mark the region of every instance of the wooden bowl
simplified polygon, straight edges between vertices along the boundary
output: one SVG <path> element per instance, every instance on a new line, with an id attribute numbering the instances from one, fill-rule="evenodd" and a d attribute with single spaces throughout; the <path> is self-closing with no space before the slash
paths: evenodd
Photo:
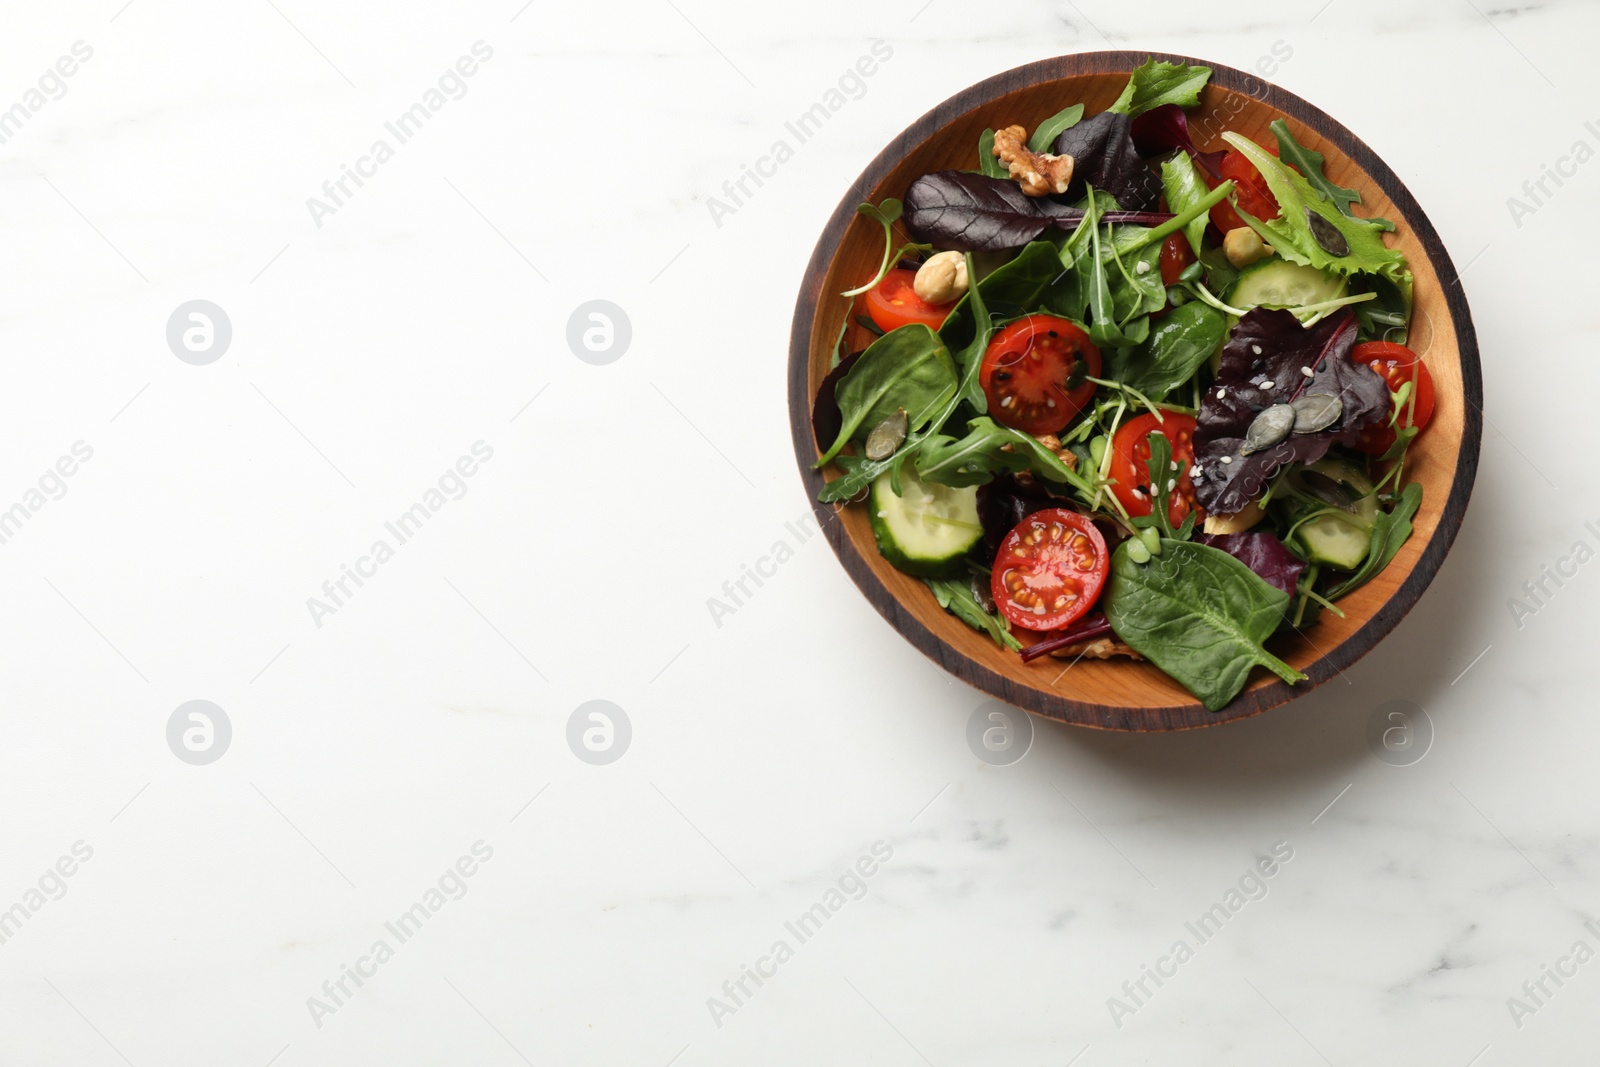
<path id="1" fill-rule="evenodd" d="M 1326 613 L 1308 636 L 1275 636 L 1271 649 L 1309 677 L 1292 687 L 1259 668 L 1244 691 L 1221 712 L 1209 712 L 1176 682 L 1148 662 L 1082 660 L 1072 667 L 1047 656 L 1028 665 L 941 609 L 923 582 L 893 569 L 876 549 L 865 507 L 816 504 L 825 473 L 811 468 L 819 453 L 811 425 L 812 401 L 828 367 L 848 302 L 835 295 L 873 276 L 883 253 L 880 224 L 854 215 L 859 203 L 903 196 L 912 179 L 936 170 L 973 168 L 981 131 L 1018 123 L 1029 129 L 1067 105 L 1081 101 L 1090 115 L 1109 107 L 1148 52 L 1108 51 L 1058 57 L 1028 64 L 983 81 L 935 107 L 887 146 L 846 193 L 821 235 L 805 275 L 793 320 L 789 372 L 789 410 L 799 468 L 820 525 L 851 578 L 884 617 L 922 652 L 964 681 L 1006 702 L 1051 718 L 1106 730 L 1151 731 L 1193 728 L 1247 717 L 1292 700 L 1348 667 L 1391 631 L 1422 594 L 1443 561 L 1464 514 L 1476 472 L 1481 432 L 1482 385 L 1475 333 L 1458 275 L 1433 226 L 1395 173 L 1352 133 L 1307 101 L 1244 72 L 1209 62 L 1214 74 L 1190 120 L 1201 149 L 1216 147 L 1224 128 L 1273 144 L 1268 125 L 1281 114 L 1300 143 L 1325 155 L 1328 178 L 1362 193 L 1362 213 L 1390 218 L 1399 228 L 1389 241 L 1405 251 L 1416 280 L 1411 346 L 1423 357 L 1438 387 L 1433 420 L 1411 449 L 1406 474 L 1423 484 L 1424 496 L 1412 537 L 1380 576 L 1339 602 L 1346 618 Z M 1155 58 L 1192 64 L 1204 61 L 1159 53 Z"/>

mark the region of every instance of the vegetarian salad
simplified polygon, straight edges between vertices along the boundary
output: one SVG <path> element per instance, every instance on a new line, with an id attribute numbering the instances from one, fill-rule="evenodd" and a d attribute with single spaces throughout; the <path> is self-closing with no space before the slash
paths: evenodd
<path id="1" fill-rule="evenodd" d="M 1148 659 L 1215 712 L 1230 703 L 1258 665 L 1292 684 L 1306 677 L 1264 647 L 1275 632 L 1307 630 L 1392 560 L 1410 534 L 1422 487 L 1405 479 L 1407 449 L 1431 419 L 1436 393 L 1426 365 L 1406 346 L 1413 283 L 1403 255 L 1383 241 L 1393 223 L 1359 215 L 1360 194 L 1328 180 L 1322 155 L 1299 143 L 1280 117 L 1267 145 L 1228 130 L 1204 149 L 1194 143 L 1185 110 L 1196 106 L 1212 70 L 1152 60 L 1135 70 L 1117 102 L 1092 117 L 1075 103 L 1036 126 L 983 131 L 972 170 L 923 174 L 897 198 L 857 210 L 883 226 L 886 246 L 878 274 L 844 295 L 851 304 L 812 412 L 820 459 L 837 470 L 818 499 L 866 507 L 880 552 L 898 569 L 923 578 L 940 606 L 1026 660 L 1040 656 Z"/>

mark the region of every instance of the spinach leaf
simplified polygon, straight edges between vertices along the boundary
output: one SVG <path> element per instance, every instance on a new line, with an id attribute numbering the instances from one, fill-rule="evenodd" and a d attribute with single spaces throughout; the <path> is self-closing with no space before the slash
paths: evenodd
<path id="1" fill-rule="evenodd" d="M 969 579 L 925 579 L 940 606 L 979 632 L 987 633 L 1000 647 L 1020 652 L 1022 645 L 1011 633 L 1005 620 L 986 611 L 973 594 Z"/>
<path id="2" fill-rule="evenodd" d="M 1212 68 L 1156 61 L 1153 57 L 1133 71 L 1127 86 L 1108 110 L 1135 117 L 1154 108 L 1170 104 L 1182 107 L 1192 107 L 1198 105 L 1200 93 L 1212 74 Z"/>
<path id="3" fill-rule="evenodd" d="M 1053 150 L 1056 155 L 1071 155 L 1074 160 L 1073 175 L 1066 194 L 1069 199 L 1081 198 L 1089 186 L 1109 192 L 1123 210 L 1155 211 L 1161 194 L 1160 182 L 1135 147 L 1131 135 L 1131 120 L 1128 115 L 1107 111 L 1096 115 L 1065 130 L 1056 139 Z"/>
<path id="4" fill-rule="evenodd" d="M 1283 118 L 1278 118 L 1269 127 L 1275 135 L 1279 149 L 1279 158 L 1296 168 L 1309 184 L 1320 192 L 1345 215 L 1356 218 L 1349 206 L 1362 201 L 1358 190 L 1338 186 L 1326 177 L 1324 170 L 1325 156 L 1305 147 L 1294 138 Z M 1368 221 L 1387 231 L 1394 231 L 1394 224 L 1388 220 L 1375 218 Z"/>
<path id="5" fill-rule="evenodd" d="M 1161 164 L 1162 181 L 1168 205 L 1174 212 L 1181 212 L 1201 199 L 1209 190 L 1198 169 L 1188 154 L 1179 153 Z M 1197 257 L 1203 255 L 1203 239 L 1209 218 L 1205 213 L 1194 219 L 1183 229 L 1191 247 Z"/>
<path id="6" fill-rule="evenodd" d="M 1338 599 L 1371 580 L 1390 563 L 1413 531 L 1412 519 L 1420 507 L 1423 491 L 1420 482 L 1408 483 L 1390 512 L 1379 512 L 1375 518 L 1370 549 L 1366 560 L 1356 572 L 1328 593 L 1328 600 Z"/>
<path id="7" fill-rule="evenodd" d="M 819 467 L 832 459 L 860 431 L 868 431 L 899 409 L 905 409 L 910 428 L 919 429 L 956 395 L 957 379 L 951 356 L 938 335 L 925 325 L 915 324 L 895 329 L 874 341 L 837 386 L 835 394 L 841 417 L 841 427 L 830 449 L 816 462 Z"/>
<path id="8" fill-rule="evenodd" d="M 916 454 L 933 436 L 938 434 L 959 406 L 965 402 L 981 413 L 986 411 L 987 403 L 979 379 L 983 355 L 992 329 L 990 317 L 981 292 L 981 285 L 973 285 L 963 300 L 969 303 L 974 322 L 978 324 L 970 343 L 958 351 L 960 379 L 943 408 L 929 421 L 926 431 L 920 434 L 913 432 L 899 450 L 885 459 L 876 461 L 853 455 L 839 455 L 836 461 L 844 472 L 842 476 L 827 483 L 818 493 L 818 501 L 828 503 L 851 500 L 867 489 L 876 478 L 887 471 L 893 473 L 895 491 L 899 493 L 898 474 L 902 464 Z M 966 257 L 969 277 L 975 272 L 971 254 Z M 820 466 L 826 461 L 826 457 L 816 465 Z"/>
<path id="9" fill-rule="evenodd" d="M 1306 677 L 1262 647 L 1281 622 L 1290 597 L 1264 580 L 1243 563 L 1222 550 L 1193 542 L 1163 539 L 1160 554 L 1140 565 L 1129 554 L 1130 541 L 1124 542 L 1113 555 L 1111 572 L 1101 605 L 1117 636 L 1190 690 L 1211 711 L 1219 711 L 1242 690 L 1254 665 L 1265 666 L 1291 685 Z"/>
<path id="10" fill-rule="evenodd" d="M 950 170 L 926 174 L 913 181 L 905 194 L 905 226 L 914 237 L 939 248 L 978 252 L 998 252 L 1022 247 L 1052 228 L 1071 230 L 1083 220 L 1083 211 L 1049 197 L 1029 197 L 1022 193 L 1018 183 L 1008 178 Z M 1155 225 L 1172 217 L 1152 210 L 1118 212 L 1106 214 L 1106 222 L 1132 222 Z"/>
<path id="11" fill-rule="evenodd" d="M 1009 168 L 994 155 L 993 148 L 996 130 L 988 128 L 980 135 L 978 146 L 979 173 L 989 178 L 1009 179 Z"/>
<path id="12" fill-rule="evenodd" d="M 1053 144 L 1062 132 L 1078 123 L 1083 116 L 1084 105 L 1076 104 L 1064 109 L 1040 124 L 1029 139 L 1028 146 L 1031 151 L 1039 153 L 1049 152 Z"/>
<path id="13" fill-rule="evenodd" d="M 1236 206 L 1240 218 L 1258 232 L 1284 259 L 1347 275 L 1360 271 L 1394 277 L 1405 268 L 1404 253 L 1385 246 L 1380 235 L 1383 228 L 1374 222 L 1344 214 L 1305 178 L 1254 142 L 1231 131 L 1223 133 L 1223 138 L 1256 166 L 1279 204 L 1280 214 L 1273 220 L 1258 220 Z M 1314 236 L 1307 215 L 1312 212 L 1348 245 L 1344 255 L 1333 255 Z"/>
<path id="14" fill-rule="evenodd" d="M 1075 272 L 1063 267 L 1057 245 L 1049 240 L 1032 241 L 1013 259 L 997 268 L 977 283 L 993 321 L 1006 321 L 1028 313 L 1041 311 L 1079 321 L 1083 319 L 1086 305 Z M 973 320 L 968 301 L 964 297 L 950 312 L 939 332 L 946 345 L 955 350 L 971 341 Z"/>
<path id="15" fill-rule="evenodd" d="M 1191 301 L 1176 308 L 1153 325 L 1147 339 L 1140 345 L 1130 348 L 1112 350 L 1108 359 L 1111 377 L 1143 393 L 1153 400 L 1161 401 L 1174 389 L 1188 381 L 1217 349 L 1227 331 L 1226 318 L 1222 313 L 1199 301 Z"/>

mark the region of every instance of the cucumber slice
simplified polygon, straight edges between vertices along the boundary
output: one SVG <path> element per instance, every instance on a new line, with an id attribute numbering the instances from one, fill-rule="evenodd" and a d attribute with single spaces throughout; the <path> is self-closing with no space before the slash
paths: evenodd
<path id="1" fill-rule="evenodd" d="M 1280 307 L 1302 307 L 1321 303 L 1345 295 L 1346 281 L 1309 265 L 1295 264 L 1279 258 L 1272 258 L 1246 268 L 1238 277 L 1227 298 L 1228 303 L 1239 309 L 1248 309 L 1261 305 Z"/>
<path id="2" fill-rule="evenodd" d="M 1356 570 L 1368 555 L 1371 544 L 1371 532 L 1378 508 L 1373 483 L 1359 467 L 1342 459 L 1331 457 L 1307 466 L 1305 470 L 1335 483 L 1348 497 L 1349 510 L 1339 509 L 1308 520 L 1299 526 L 1298 535 L 1312 561 L 1346 570 Z M 1315 492 L 1316 485 L 1308 486 L 1309 479 L 1297 474 L 1297 488 L 1319 497 L 1327 494 Z"/>
<path id="3" fill-rule="evenodd" d="M 976 505 L 977 487 L 958 488 L 919 481 L 908 462 L 900 472 L 900 496 L 894 493 L 889 472 L 874 481 L 868 502 L 874 535 L 882 555 L 900 571 L 924 577 L 942 577 L 961 571 L 961 559 L 984 536 Z"/>

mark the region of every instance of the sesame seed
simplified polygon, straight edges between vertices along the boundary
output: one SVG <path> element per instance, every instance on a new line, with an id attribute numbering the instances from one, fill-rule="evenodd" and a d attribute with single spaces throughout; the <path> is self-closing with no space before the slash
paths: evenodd
<path id="1" fill-rule="evenodd" d="M 1262 347 L 1258 344 L 1252 344 L 1251 348 L 1253 353 L 1258 356 L 1263 353 Z"/>
<path id="2" fill-rule="evenodd" d="M 1276 383 L 1271 380 L 1265 380 L 1260 383 L 1260 388 L 1264 390 L 1271 390 L 1275 388 Z"/>
<path id="3" fill-rule="evenodd" d="M 1174 460 L 1169 463 L 1169 467 L 1171 471 L 1176 472 L 1179 468 L 1179 464 Z"/>
<path id="4" fill-rule="evenodd" d="M 1216 392 L 1216 399 L 1221 400 L 1226 398 L 1226 392 L 1225 388 L 1218 388 Z"/>
<path id="5" fill-rule="evenodd" d="M 1134 269 L 1136 274 L 1143 274 L 1148 272 L 1150 268 L 1148 262 L 1140 259 L 1136 264 Z"/>
<path id="6" fill-rule="evenodd" d="M 1220 461 L 1224 464 L 1232 464 L 1232 456 L 1223 456 Z"/>
<path id="7" fill-rule="evenodd" d="M 1314 377 L 1314 371 L 1309 367 L 1302 367 L 1301 372 L 1305 377 L 1310 378 Z"/>
<path id="8" fill-rule="evenodd" d="M 1167 490 L 1170 494 L 1176 487 L 1176 479 L 1170 479 L 1167 486 Z"/>

